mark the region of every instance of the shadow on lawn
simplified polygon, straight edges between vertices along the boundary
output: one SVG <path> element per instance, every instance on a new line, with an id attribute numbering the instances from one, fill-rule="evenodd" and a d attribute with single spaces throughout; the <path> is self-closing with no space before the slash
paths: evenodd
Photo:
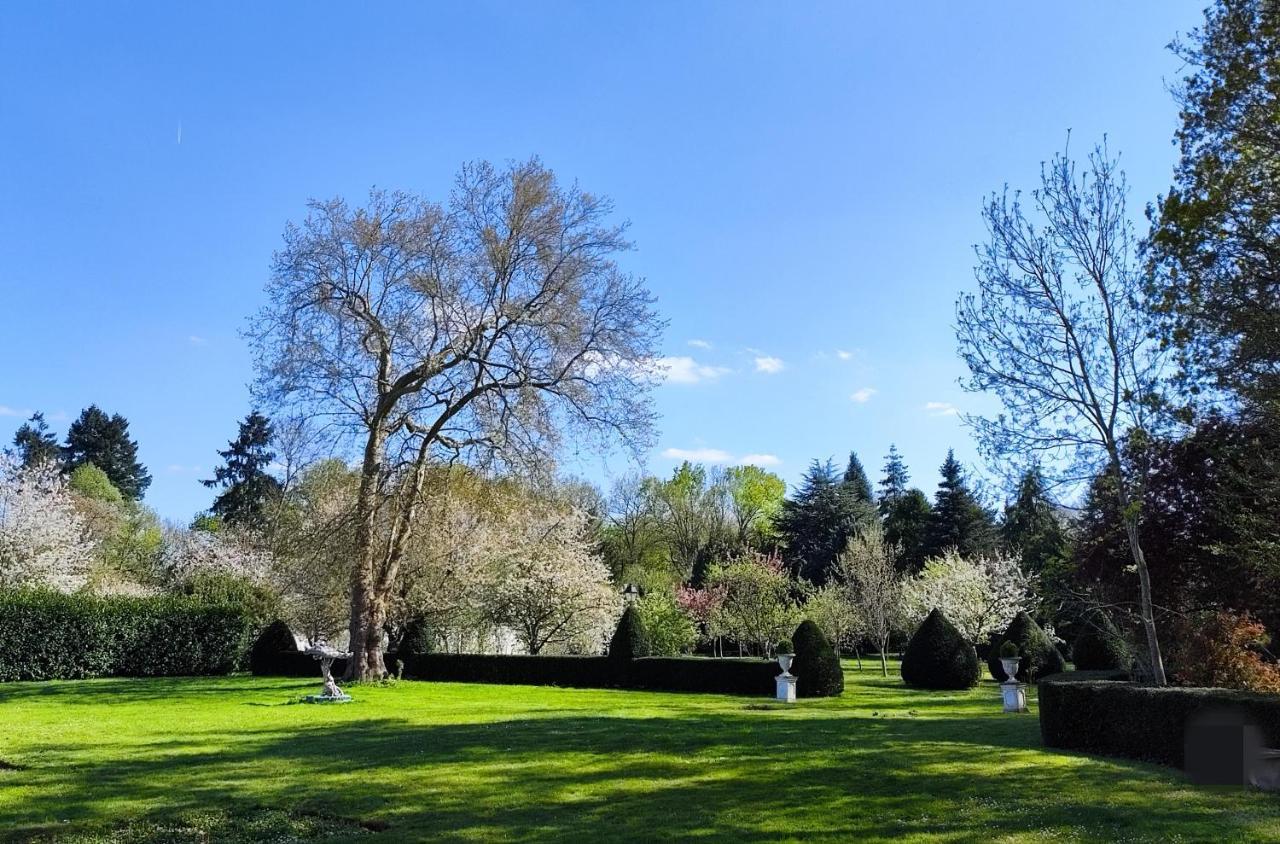
<path id="1" fill-rule="evenodd" d="M 1071 836 L 1168 839 L 1180 836 L 1211 809 L 1194 795 L 1169 806 L 1170 779 L 1129 763 L 1079 765 L 1062 756 L 1054 766 L 1027 743 L 1025 730 L 996 719 L 889 719 L 806 717 L 795 711 L 779 718 L 771 713 L 694 714 L 656 718 L 550 717 L 476 724 L 420 725 L 382 718 L 294 729 L 226 732 L 224 749 L 209 751 L 207 734 L 128 746 L 129 757 L 94 766 L 67 764 L 79 749 L 49 745 L 41 749 L 42 763 L 26 773 L 40 786 L 18 811 L 20 824 L 43 824 L 62 817 L 90 825 L 109 825 L 120 818 L 101 816 L 105 804 L 139 814 L 206 806 L 264 805 L 390 823 L 380 840 L 436 838 L 451 835 L 491 840 L 713 837 L 751 841 L 805 834 L 861 839 L 923 834 L 954 840 L 979 840 L 1040 830 Z M 1123 799 L 1100 806 L 1123 783 Z"/>

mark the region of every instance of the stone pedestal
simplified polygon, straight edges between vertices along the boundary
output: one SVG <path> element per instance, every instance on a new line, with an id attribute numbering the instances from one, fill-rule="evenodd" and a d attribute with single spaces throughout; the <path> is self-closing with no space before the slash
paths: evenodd
<path id="1" fill-rule="evenodd" d="M 1003 698 L 1003 711 L 1007 713 L 1019 713 L 1028 711 L 1026 700 L 1026 685 L 1011 680 L 1000 684 Z"/>
<path id="2" fill-rule="evenodd" d="M 796 702 L 796 697 L 797 677 L 788 673 L 784 673 L 776 676 L 776 700 L 791 703 Z"/>

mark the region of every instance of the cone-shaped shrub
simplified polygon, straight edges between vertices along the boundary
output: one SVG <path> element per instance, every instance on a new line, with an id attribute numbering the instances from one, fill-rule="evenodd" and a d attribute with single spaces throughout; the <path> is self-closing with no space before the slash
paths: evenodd
<path id="1" fill-rule="evenodd" d="M 1003 634 L 992 639 L 987 664 L 992 677 L 998 682 L 1004 682 L 1007 678 L 1000 661 L 1000 649 L 1006 640 L 1015 643 L 1021 658 L 1016 678 L 1020 682 L 1027 682 L 1065 670 L 1065 660 L 1045 632 L 1025 611 L 1016 615 Z"/>
<path id="2" fill-rule="evenodd" d="M 628 661 L 632 659 L 649 656 L 651 650 L 647 634 L 640 616 L 634 607 L 628 607 L 622 615 L 610 643 L 609 656 L 615 660 Z"/>
<path id="3" fill-rule="evenodd" d="M 434 640 L 430 628 L 425 619 L 418 617 L 413 617 L 406 623 L 398 650 L 400 657 L 431 653 L 434 648 Z"/>
<path id="4" fill-rule="evenodd" d="M 975 649 L 939 609 L 935 608 L 929 614 L 911 638 L 902 659 L 901 673 L 905 684 L 930 689 L 967 689 L 977 684 L 980 678 L 981 668 Z"/>
<path id="5" fill-rule="evenodd" d="M 1072 652 L 1074 665 L 1077 670 L 1129 670 L 1133 661 L 1131 653 L 1119 630 L 1107 616 L 1095 611 L 1081 621 L 1084 631 L 1075 641 Z"/>
<path id="6" fill-rule="evenodd" d="M 834 649 L 821 630 L 813 621 L 805 620 L 798 627 L 792 637 L 795 655 L 790 671 L 798 677 L 796 690 L 799 697 L 824 697 L 841 695 L 844 689 L 843 671 Z"/>
<path id="7" fill-rule="evenodd" d="M 264 629 L 252 646 L 249 658 L 251 672 L 256 675 L 269 676 L 288 674 L 297 668 L 299 650 L 294 637 L 287 624 L 281 620 L 276 620 Z"/>

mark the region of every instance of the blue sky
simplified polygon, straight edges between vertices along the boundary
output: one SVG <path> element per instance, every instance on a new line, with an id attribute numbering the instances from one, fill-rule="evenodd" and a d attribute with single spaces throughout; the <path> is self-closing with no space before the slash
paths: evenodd
<path id="1" fill-rule="evenodd" d="M 612 198 L 638 246 L 624 265 L 648 280 L 670 325 L 664 346 L 675 376 L 657 391 L 662 431 L 648 468 L 667 473 L 682 455 L 732 462 L 754 454 L 793 483 L 812 458 L 858 452 L 875 476 L 891 441 L 905 454 L 916 484 L 932 493 L 947 447 L 971 464 L 978 458 L 956 413 L 988 406 L 960 391 L 952 323 L 955 294 L 970 285 L 982 196 L 1004 184 L 1031 187 L 1041 161 L 1063 147 L 1069 130 L 1080 154 L 1106 132 L 1129 173 L 1133 214 L 1170 183 L 1176 110 L 1166 87 L 1179 73 L 1167 41 L 1199 23 L 1201 2 L 1098 2 L 1068 3 L 665 3 L 247 4 L 7 4 L 0 12 L 0 438 L 5 443 L 31 409 L 44 410 L 61 436 L 70 418 L 90 402 L 126 415 L 155 480 L 146 500 L 167 517 L 186 521 L 212 498 L 200 484 L 249 407 L 250 360 L 238 332 L 259 304 L 271 254 L 309 197 L 362 197 L 372 184 L 442 197 L 463 160 L 540 157 L 562 176 Z M 614 458 L 569 467 L 605 485 L 627 466 Z"/>

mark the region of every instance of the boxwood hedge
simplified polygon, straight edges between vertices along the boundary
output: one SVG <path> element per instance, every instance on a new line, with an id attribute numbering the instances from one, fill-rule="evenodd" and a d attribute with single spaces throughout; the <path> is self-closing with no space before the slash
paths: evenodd
<path id="1" fill-rule="evenodd" d="M 175 596 L 137 597 L 99 597 L 40 590 L 11 590 L 0 592 L 0 681 L 66 679 L 113 676 L 183 676 L 228 674 L 240 664 L 253 637 L 253 618 L 240 608 Z"/>

